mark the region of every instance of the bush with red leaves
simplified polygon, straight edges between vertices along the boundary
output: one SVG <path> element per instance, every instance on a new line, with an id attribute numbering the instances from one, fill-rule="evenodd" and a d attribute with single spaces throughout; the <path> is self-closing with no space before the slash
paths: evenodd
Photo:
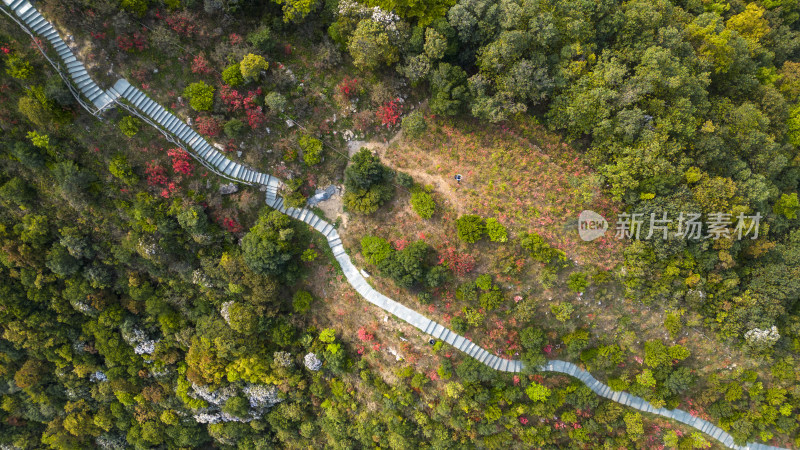
<path id="1" fill-rule="evenodd" d="M 197 30 L 196 20 L 192 13 L 181 11 L 169 15 L 165 20 L 167 24 L 171 29 L 179 34 L 189 37 L 193 35 Z"/>
<path id="2" fill-rule="evenodd" d="M 454 247 L 449 247 L 440 252 L 439 264 L 442 264 L 452 270 L 455 275 L 460 276 L 464 276 L 469 273 L 474 269 L 476 263 L 474 258 L 471 255 L 459 253 Z"/>
<path id="3" fill-rule="evenodd" d="M 244 98 L 243 102 L 249 125 L 255 130 L 264 124 L 267 119 L 261 106 L 256 105 L 255 98 L 262 93 L 261 87 L 256 91 L 249 91 L 248 96 Z"/>
<path id="4" fill-rule="evenodd" d="M 389 128 L 395 125 L 399 122 L 401 106 L 400 107 L 399 99 L 396 99 L 385 103 L 378 109 L 377 114 L 383 125 Z"/>
<path id="5" fill-rule="evenodd" d="M 227 108 L 227 112 L 233 112 L 240 109 L 244 109 L 244 97 L 238 91 L 227 85 L 222 85 L 220 89 L 220 95 L 223 101 Z"/>
<path id="6" fill-rule="evenodd" d="M 212 73 L 213 70 L 210 66 L 209 62 L 206 58 L 203 53 L 201 53 L 194 57 L 191 69 L 192 72 L 196 74 L 206 75 Z"/>
<path id="7" fill-rule="evenodd" d="M 337 87 L 338 91 L 345 97 L 350 100 L 358 91 L 359 89 L 359 82 L 357 78 L 351 78 L 345 77 L 339 84 Z"/>
<path id="8" fill-rule="evenodd" d="M 231 33 L 229 36 L 230 44 L 234 46 L 241 44 L 243 41 L 243 39 L 241 35 L 235 33 Z"/>
<path id="9" fill-rule="evenodd" d="M 243 230 L 243 229 L 240 224 L 233 219 L 227 217 L 223 219 L 223 225 L 228 231 L 233 233 L 240 232 Z"/>
<path id="10" fill-rule="evenodd" d="M 160 166 L 156 160 L 152 160 L 148 162 L 146 167 L 145 172 L 147 176 L 147 181 L 148 185 L 153 186 L 163 186 L 168 184 L 168 179 L 166 175 L 166 171 L 164 167 Z"/>
<path id="11" fill-rule="evenodd" d="M 206 136 L 212 137 L 216 136 L 221 132 L 221 128 L 219 122 L 215 118 L 202 116 L 197 118 L 195 122 L 198 131 L 202 134 Z"/>
<path id="12" fill-rule="evenodd" d="M 172 158 L 173 170 L 177 173 L 189 176 L 192 174 L 193 169 L 193 165 L 190 160 L 190 155 L 186 151 L 181 148 L 173 148 L 168 151 L 168 155 Z"/>
<path id="13" fill-rule="evenodd" d="M 131 51 L 135 50 L 140 51 L 147 49 L 147 42 L 143 35 L 135 31 L 130 37 L 125 35 L 117 36 L 116 41 L 117 45 L 120 50 L 127 51 Z"/>
<path id="14" fill-rule="evenodd" d="M 360 327 L 357 333 L 358 338 L 362 341 L 369 342 L 373 340 L 374 339 L 374 335 L 373 334 L 368 332 L 364 327 Z"/>

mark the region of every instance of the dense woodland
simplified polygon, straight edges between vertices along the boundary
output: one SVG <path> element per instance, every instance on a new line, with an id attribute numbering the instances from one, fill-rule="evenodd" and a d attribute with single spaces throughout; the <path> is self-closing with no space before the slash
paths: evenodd
<path id="1" fill-rule="evenodd" d="M 321 186 L 342 185 L 347 224 L 333 216 L 349 252 L 387 294 L 527 366 L 521 375 L 498 373 L 439 342 L 432 346 L 418 333 L 390 333 L 366 317 L 383 318 L 344 285 L 337 265 L 320 234 L 264 205 L 264 191 L 242 185 L 234 195 L 220 189 L 226 182 L 119 107 L 98 120 L 84 111 L 19 25 L 0 14 L 0 419 L 2 448 L 610 448 L 710 448 L 717 443 L 702 433 L 597 397 L 577 379 L 535 371 L 548 357 L 579 363 L 610 387 L 640 396 L 657 406 L 685 409 L 724 428 L 741 444 L 753 441 L 800 448 L 800 201 L 800 4 L 795 0 L 731 1 L 484 1 L 218 0 L 47 0 L 35 4 L 73 46 L 101 86 L 124 76 L 227 151 L 228 156 L 286 180 L 286 204 L 300 206 Z M 512 169 L 498 154 L 522 158 L 544 148 L 550 162 L 570 167 L 566 193 L 576 208 L 633 213 L 762 214 L 758 239 L 632 240 L 599 252 L 594 242 L 571 246 L 511 213 L 513 202 L 465 212 L 440 191 L 366 148 L 348 153 L 348 140 L 386 141 L 400 132 L 401 145 L 432 155 L 436 145 L 465 162 L 478 153 Z M 587 304 L 635 312 L 597 322 Z M 565 236 L 576 236 L 574 216 L 549 216 Z M 500 166 L 488 195 L 508 188 Z M 603 265 L 580 258 L 584 252 L 603 253 Z M 388 346 L 402 347 L 407 359 L 387 357 Z M 349 297 L 345 312 L 332 301 Z"/>

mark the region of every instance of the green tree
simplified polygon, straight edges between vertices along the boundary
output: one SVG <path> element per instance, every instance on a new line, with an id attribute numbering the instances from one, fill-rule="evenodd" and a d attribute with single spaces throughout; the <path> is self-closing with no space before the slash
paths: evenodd
<path id="1" fill-rule="evenodd" d="M 574 292 L 584 292 L 588 287 L 589 283 L 586 274 L 582 272 L 574 272 L 569 275 L 567 284 L 570 290 Z"/>
<path id="2" fill-rule="evenodd" d="M 113 157 L 109 164 L 109 172 L 115 177 L 123 182 L 127 185 L 131 186 L 137 183 L 139 180 L 128 161 L 127 157 L 124 154 L 120 153 Z"/>
<path id="3" fill-rule="evenodd" d="M 241 70 L 239 64 L 231 64 L 223 70 L 222 74 L 222 78 L 224 83 L 229 86 L 234 87 L 241 85 L 244 81 Z"/>
<path id="4" fill-rule="evenodd" d="M 531 382 L 531 383 L 525 390 L 525 392 L 530 399 L 535 402 L 544 402 L 550 397 L 551 393 L 550 389 L 542 385 L 535 382 Z"/>
<path id="5" fill-rule="evenodd" d="M 276 3 L 282 5 L 283 15 L 283 22 L 300 22 L 319 5 L 319 0 L 272 0 Z"/>
<path id="6" fill-rule="evenodd" d="M 305 163 L 310 166 L 318 164 L 320 162 L 323 149 L 323 144 L 320 140 L 308 135 L 302 134 L 298 140 L 300 146 L 303 152 L 303 158 Z"/>
<path id="7" fill-rule="evenodd" d="M 475 215 L 465 215 L 458 218 L 457 221 L 458 237 L 463 241 L 469 243 L 474 243 L 482 239 L 486 232 L 486 226 L 483 219 L 479 216 Z"/>
<path id="8" fill-rule="evenodd" d="M 507 231 L 505 227 L 495 218 L 488 218 L 486 221 L 486 228 L 488 236 L 492 242 L 507 242 L 508 238 Z"/>
<path id="9" fill-rule="evenodd" d="M 121 0 L 120 7 L 124 10 L 136 16 L 141 18 L 146 14 L 148 6 L 146 0 Z"/>
<path id="10" fill-rule="evenodd" d="M 228 307 L 229 325 L 235 331 L 244 334 L 252 334 L 258 331 L 259 320 L 259 316 L 254 306 L 243 302 L 235 302 Z"/>
<path id="11" fill-rule="evenodd" d="M 418 189 L 411 194 L 411 202 L 412 208 L 422 219 L 430 219 L 435 212 L 435 203 L 433 197 L 428 192 Z"/>
<path id="12" fill-rule="evenodd" d="M 444 55 L 447 48 L 447 39 L 435 29 L 431 27 L 425 29 L 425 39 L 424 50 L 427 56 L 433 60 L 441 59 Z"/>
<path id="13" fill-rule="evenodd" d="M 212 108 L 214 99 L 214 88 L 208 85 L 204 82 L 200 81 L 200 82 L 191 83 L 184 91 L 184 95 L 189 98 L 190 106 L 196 111 L 207 111 Z"/>
<path id="14" fill-rule="evenodd" d="M 378 266 L 382 272 L 389 276 L 400 285 L 404 287 L 409 288 L 416 284 L 424 282 L 427 268 L 426 261 L 431 251 L 430 246 L 423 241 L 417 241 L 402 250 L 396 251 L 392 253 L 386 258 L 381 261 Z"/>
<path id="15" fill-rule="evenodd" d="M 47 255 L 46 265 L 55 274 L 63 278 L 67 278 L 77 272 L 80 268 L 79 262 L 69 253 L 65 247 L 58 243 L 55 243 Z"/>
<path id="16" fill-rule="evenodd" d="M 247 399 L 241 395 L 237 395 L 232 397 L 228 399 L 222 407 L 222 411 L 233 416 L 241 418 L 247 418 L 249 415 L 249 403 Z"/>
<path id="17" fill-rule="evenodd" d="M 249 53 L 244 56 L 240 63 L 240 71 L 244 79 L 253 80 L 257 79 L 260 75 L 262 71 L 266 71 L 270 65 L 268 63 L 262 56 Z"/>
<path id="18" fill-rule="evenodd" d="M 290 218 L 279 211 L 262 212 L 257 222 L 244 237 L 241 242 L 244 260 L 251 269 L 257 273 L 267 275 L 288 275 L 297 270 L 297 260 L 301 251 L 297 236 Z"/>
<path id="19" fill-rule="evenodd" d="M 287 104 L 287 100 L 284 96 L 277 92 L 269 92 L 265 97 L 265 103 L 269 108 L 272 111 L 276 113 L 280 113 L 284 112 Z"/>
<path id="20" fill-rule="evenodd" d="M 260 51 L 265 53 L 271 50 L 272 45 L 271 32 L 269 28 L 265 25 L 262 25 L 258 28 L 252 32 L 248 35 L 247 40 L 256 48 Z"/>
<path id="21" fill-rule="evenodd" d="M 367 261 L 371 264 L 377 265 L 390 256 L 393 251 L 388 241 L 382 238 L 374 236 L 364 236 L 361 240 L 362 253 Z"/>
<path id="22" fill-rule="evenodd" d="M 467 79 L 467 75 L 460 67 L 451 65 L 447 63 L 440 63 L 431 75 L 431 79 L 430 83 L 432 92 L 429 106 L 432 112 L 441 115 L 457 115 L 462 111 L 469 98 L 469 92 L 466 83 Z"/>
<path id="23" fill-rule="evenodd" d="M 427 128 L 424 115 L 421 110 L 414 110 L 402 119 L 402 123 L 401 125 L 404 135 L 411 138 L 417 138 L 421 137 Z"/>
<path id="24" fill-rule="evenodd" d="M 15 54 L 9 55 L 6 60 L 6 73 L 11 77 L 22 80 L 26 80 L 33 72 L 33 66 L 26 60 Z"/>
<path id="25" fill-rule="evenodd" d="M 118 122 L 118 126 L 125 136 L 132 137 L 139 132 L 140 120 L 137 118 L 129 115 L 124 117 Z"/>
<path id="26" fill-rule="evenodd" d="M 347 46 L 350 53 L 353 58 L 353 63 L 359 70 L 373 70 L 383 65 L 390 65 L 398 61 L 399 57 L 397 48 L 390 42 L 389 37 L 382 24 L 376 21 L 369 19 L 364 19 L 359 22 L 353 33 L 350 37 Z"/>
<path id="27" fill-rule="evenodd" d="M 293 307 L 294 311 L 298 313 L 303 314 L 309 310 L 310 305 L 313 300 L 313 296 L 309 292 L 302 290 L 298 290 L 293 297 Z"/>
<path id="28" fill-rule="evenodd" d="M 776 214 L 782 215 L 789 219 L 797 219 L 797 211 L 800 210 L 800 201 L 798 201 L 798 193 L 793 193 L 791 194 L 782 194 L 780 198 L 773 207 L 773 212 Z"/>
<path id="29" fill-rule="evenodd" d="M 244 124 L 241 120 L 233 118 L 225 123 L 223 130 L 226 135 L 230 138 L 236 138 L 241 136 L 244 131 Z"/>
<path id="30" fill-rule="evenodd" d="M 367 214 L 373 213 L 382 205 L 392 198 L 394 190 L 390 183 L 393 176 L 392 171 L 380 163 L 379 158 L 371 153 L 368 149 L 363 148 L 351 158 L 351 163 L 345 171 L 345 178 L 344 183 L 347 190 L 343 200 L 348 209 Z"/>

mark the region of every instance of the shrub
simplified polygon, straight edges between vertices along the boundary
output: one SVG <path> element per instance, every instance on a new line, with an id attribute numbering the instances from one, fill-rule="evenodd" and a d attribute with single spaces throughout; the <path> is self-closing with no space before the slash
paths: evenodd
<path id="1" fill-rule="evenodd" d="M 430 219 L 433 215 L 435 211 L 435 203 L 433 197 L 427 192 L 421 190 L 417 190 L 411 194 L 411 202 L 412 208 L 422 219 Z"/>
<path id="2" fill-rule="evenodd" d="M 272 112 L 279 113 L 283 112 L 286 106 L 287 102 L 286 98 L 278 92 L 269 92 L 265 97 L 265 103 L 269 108 Z"/>
<path id="3" fill-rule="evenodd" d="M 382 238 L 374 236 L 366 236 L 361 239 L 362 254 L 368 262 L 376 265 L 391 255 L 392 251 L 393 251 L 388 241 Z"/>
<path id="4" fill-rule="evenodd" d="M 404 135 L 410 138 L 418 138 L 424 133 L 427 127 L 423 113 L 419 110 L 415 110 L 402 119 L 402 123 L 401 125 Z"/>
<path id="5" fill-rule="evenodd" d="M 225 134 L 230 138 L 235 138 L 240 136 L 244 130 L 244 123 L 237 119 L 232 119 L 226 122 L 223 129 Z"/>
<path id="6" fill-rule="evenodd" d="M 139 130 L 140 119 L 132 116 L 125 116 L 118 122 L 118 126 L 122 132 L 124 134 L 129 137 L 133 137 Z"/>
<path id="7" fill-rule="evenodd" d="M 457 220 L 458 237 L 463 241 L 469 243 L 474 243 L 482 239 L 486 231 L 486 227 L 482 218 L 476 215 L 464 215 Z"/>
<path id="8" fill-rule="evenodd" d="M 489 239 L 493 242 L 507 242 L 508 238 L 506 228 L 494 218 L 490 218 L 486 220 L 486 228 Z"/>
<path id="9" fill-rule="evenodd" d="M 239 65 L 235 64 L 232 64 L 222 71 L 222 78 L 224 83 L 229 86 L 234 87 L 241 85 L 244 81 Z"/>
<path id="10" fill-rule="evenodd" d="M 299 139 L 299 144 L 303 152 L 303 158 L 306 164 L 310 166 L 317 164 L 321 161 L 321 156 L 323 148 L 322 141 L 308 135 L 302 135 Z"/>
<path id="11" fill-rule="evenodd" d="M 587 277 L 585 273 L 579 272 L 574 272 L 569 276 L 567 284 L 570 290 L 574 292 L 584 292 L 589 285 Z"/>
<path id="12" fill-rule="evenodd" d="M 414 181 L 412 176 L 406 173 L 402 172 L 396 172 L 395 176 L 397 183 L 406 188 L 410 189 L 414 186 Z"/>
<path id="13" fill-rule="evenodd" d="M 360 91 L 359 82 L 357 78 L 351 78 L 345 77 L 337 86 L 339 93 L 343 95 L 345 98 L 349 99 L 356 95 Z"/>
<path id="14" fill-rule="evenodd" d="M 313 296 L 308 292 L 303 290 L 299 290 L 294 294 L 292 303 L 294 311 L 301 314 L 305 313 L 310 307 L 310 305 L 313 300 Z"/>
<path id="15" fill-rule="evenodd" d="M 189 98 L 191 108 L 197 111 L 209 111 L 213 105 L 214 93 L 214 88 L 201 81 L 199 82 L 191 83 L 184 91 L 184 95 Z"/>

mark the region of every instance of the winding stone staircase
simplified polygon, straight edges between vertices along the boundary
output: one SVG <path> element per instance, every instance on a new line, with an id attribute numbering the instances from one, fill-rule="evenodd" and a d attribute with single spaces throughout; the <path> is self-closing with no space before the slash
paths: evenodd
<path id="1" fill-rule="evenodd" d="M 179 118 L 151 99 L 143 92 L 124 79 L 120 79 L 110 88 L 104 91 L 91 78 L 86 69 L 48 21 L 26 0 L 2 0 L 5 7 L 0 9 L 33 37 L 42 36 L 50 42 L 60 59 L 60 63 L 52 61 L 41 47 L 42 53 L 68 83 L 72 92 L 87 111 L 97 116 L 112 105 L 121 107 L 145 120 L 215 173 L 240 183 L 266 186 L 266 200 L 267 205 L 307 224 L 325 236 L 332 251 L 350 285 L 369 302 L 414 326 L 424 333 L 445 342 L 494 370 L 515 373 L 524 370 L 523 361 L 506 359 L 490 353 L 463 336 L 380 293 L 371 286 L 351 261 L 334 226 L 307 208 L 286 207 L 278 192 L 283 184 L 278 178 L 252 169 L 227 158 Z M 743 446 L 736 445 L 731 435 L 709 422 L 679 409 L 655 408 L 646 400 L 628 393 L 614 390 L 597 380 L 588 372 L 571 363 L 558 360 L 551 360 L 536 370 L 562 373 L 579 379 L 599 396 L 644 412 L 670 418 L 699 430 L 731 449 L 776 450 L 782 449 L 757 443 L 748 443 Z"/>

